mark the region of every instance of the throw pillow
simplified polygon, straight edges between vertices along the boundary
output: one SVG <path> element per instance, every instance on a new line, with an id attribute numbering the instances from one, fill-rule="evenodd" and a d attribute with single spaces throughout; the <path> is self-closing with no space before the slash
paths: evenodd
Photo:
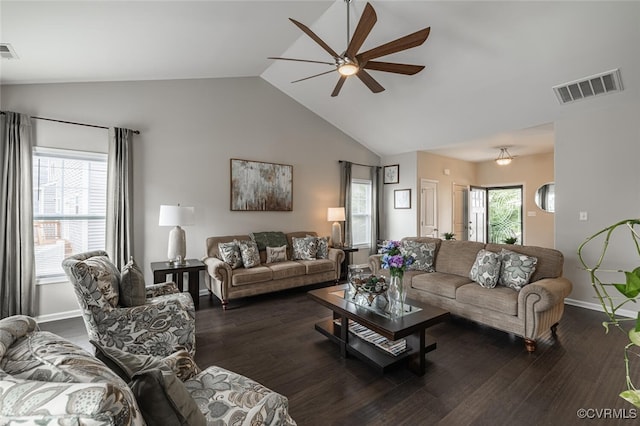
<path id="1" fill-rule="evenodd" d="M 186 349 L 182 349 L 161 359 L 163 360 L 161 361 L 170 368 L 179 379 L 183 382 L 192 378 L 202 372 Z"/>
<path id="2" fill-rule="evenodd" d="M 469 278 L 483 287 L 488 288 L 493 288 L 497 285 L 500 274 L 501 266 L 501 258 L 500 254 L 482 249 L 478 253 L 475 261 L 470 271 Z"/>
<path id="3" fill-rule="evenodd" d="M 120 272 L 110 260 L 107 256 L 95 256 L 86 259 L 83 261 L 86 265 L 89 274 L 96 283 L 97 287 L 100 292 L 112 307 L 117 307 L 119 300 L 119 290 Z"/>
<path id="4" fill-rule="evenodd" d="M 259 251 L 264 251 L 268 247 L 279 247 L 288 244 L 286 236 L 283 232 L 253 232 L 249 234 L 249 235 L 252 240 L 256 242 Z"/>
<path id="5" fill-rule="evenodd" d="M 434 266 L 433 268 L 436 247 L 436 243 L 428 243 L 410 240 L 404 240 L 402 243 L 402 249 L 405 254 L 414 257 L 414 262 L 406 269 L 413 270 L 418 270 L 426 272 L 434 272 Z"/>
<path id="6" fill-rule="evenodd" d="M 221 243 L 218 244 L 218 249 L 221 259 L 226 263 L 230 265 L 233 270 L 242 266 L 242 259 L 240 249 L 237 241 L 235 240 L 231 242 Z"/>
<path id="7" fill-rule="evenodd" d="M 316 237 L 309 237 L 299 238 L 293 237 L 292 240 L 293 256 L 293 260 L 315 260 L 317 253 L 317 241 Z"/>
<path id="8" fill-rule="evenodd" d="M 251 268 L 260 265 L 260 257 L 258 247 L 255 242 L 250 240 L 240 241 L 239 245 L 243 263 L 245 268 Z"/>
<path id="9" fill-rule="evenodd" d="M 148 369 L 135 373 L 129 385 L 136 399 L 145 422 L 149 425 L 207 425 L 205 417 L 183 383 L 166 367 Z"/>
<path id="10" fill-rule="evenodd" d="M 282 262 L 287 260 L 287 247 L 288 246 L 284 245 L 279 247 L 266 247 L 266 263 L 271 263 Z"/>
<path id="11" fill-rule="evenodd" d="M 512 288 L 518 291 L 522 289 L 522 287 L 529 283 L 531 277 L 535 271 L 537 263 L 537 258 L 518 253 L 505 249 L 503 249 L 500 254 L 502 260 L 502 264 L 499 281 L 499 284 Z"/>
<path id="12" fill-rule="evenodd" d="M 329 242 L 330 238 L 331 237 L 328 236 L 324 237 L 318 237 L 316 238 L 317 248 L 316 258 L 319 259 L 328 259 L 329 255 Z"/>
<path id="13" fill-rule="evenodd" d="M 119 290 L 120 300 L 120 304 L 125 307 L 143 305 L 146 300 L 146 289 L 143 272 L 131 257 L 128 263 L 122 268 Z"/>

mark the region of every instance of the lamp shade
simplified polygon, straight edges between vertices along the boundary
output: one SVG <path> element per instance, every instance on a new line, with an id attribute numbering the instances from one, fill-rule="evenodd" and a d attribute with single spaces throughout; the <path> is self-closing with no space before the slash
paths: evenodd
<path id="1" fill-rule="evenodd" d="M 345 221 L 345 211 L 344 207 L 330 207 L 329 209 L 328 207 L 327 219 L 328 221 L 333 222 Z"/>
<path id="2" fill-rule="evenodd" d="M 178 205 L 160 205 L 159 226 L 177 226 L 194 225 L 194 207 L 186 207 Z"/>

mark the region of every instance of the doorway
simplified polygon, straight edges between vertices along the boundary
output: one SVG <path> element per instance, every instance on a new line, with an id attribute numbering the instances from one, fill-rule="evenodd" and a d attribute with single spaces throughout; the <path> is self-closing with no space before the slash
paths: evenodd
<path id="1" fill-rule="evenodd" d="M 487 193 L 487 230 L 488 242 L 493 243 L 504 243 L 511 239 L 516 238 L 515 244 L 523 244 L 523 203 L 522 199 L 523 189 L 522 185 L 517 186 L 491 187 L 486 189 Z"/>
<path id="2" fill-rule="evenodd" d="M 471 186 L 469 194 L 469 223 L 468 240 L 485 243 L 486 241 L 486 219 L 487 215 L 486 208 L 487 190 L 484 188 Z"/>
<path id="3" fill-rule="evenodd" d="M 468 205 L 469 191 L 468 186 L 454 183 L 453 188 L 452 211 L 453 209 L 452 226 L 452 231 L 454 234 L 456 239 L 461 240 L 468 240 L 468 234 L 469 210 Z"/>
<path id="4" fill-rule="evenodd" d="M 421 179 L 420 216 L 420 236 L 427 236 L 437 238 L 438 236 L 437 201 L 437 190 L 438 182 L 436 181 L 425 179 Z"/>

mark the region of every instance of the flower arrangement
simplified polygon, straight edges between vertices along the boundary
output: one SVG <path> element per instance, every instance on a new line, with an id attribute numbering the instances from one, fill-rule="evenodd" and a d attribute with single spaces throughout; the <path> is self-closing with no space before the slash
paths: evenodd
<path id="1" fill-rule="evenodd" d="M 389 269 L 391 276 L 403 277 L 406 267 L 414 263 L 414 257 L 406 254 L 401 248 L 401 242 L 391 240 L 381 250 L 383 255 L 381 259 L 382 267 L 385 269 Z"/>

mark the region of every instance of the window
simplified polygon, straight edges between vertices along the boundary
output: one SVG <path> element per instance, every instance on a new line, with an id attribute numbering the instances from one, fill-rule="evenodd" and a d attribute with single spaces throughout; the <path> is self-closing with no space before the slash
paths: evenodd
<path id="1" fill-rule="evenodd" d="M 371 246 L 371 222 L 372 200 L 372 184 L 370 180 L 353 179 L 351 187 L 351 222 L 352 246 Z"/>
<path id="2" fill-rule="evenodd" d="M 36 277 L 39 282 L 45 280 L 65 276 L 61 264 L 64 258 L 70 255 L 86 251 L 105 248 L 106 187 L 107 179 L 107 154 L 42 148 L 36 147 L 33 156 L 33 193 L 34 239 Z"/>

